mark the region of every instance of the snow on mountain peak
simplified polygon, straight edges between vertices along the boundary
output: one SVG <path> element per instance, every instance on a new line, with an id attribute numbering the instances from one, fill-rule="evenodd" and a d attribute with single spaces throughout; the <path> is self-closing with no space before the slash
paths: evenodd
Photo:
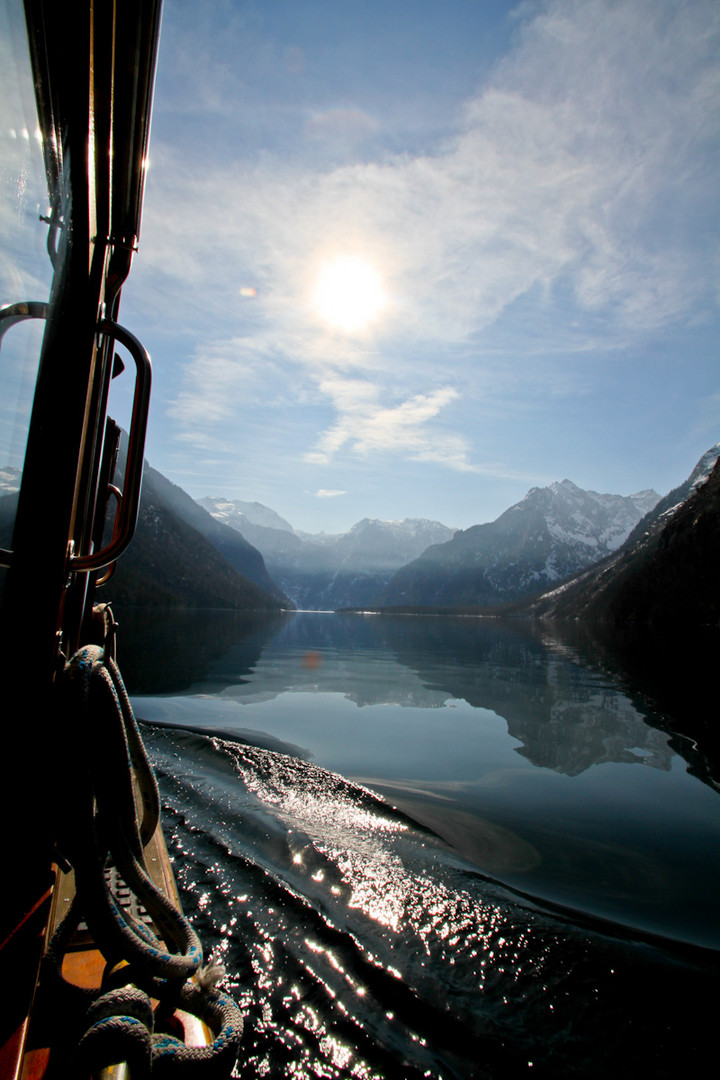
<path id="1" fill-rule="evenodd" d="M 717 443 L 703 454 L 691 474 L 690 478 L 691 486 L 693 490 L 700 484 L 705 482 L 709 477 L 720 454 L 720 443 Z"/>
<path id="2" fill-rule="evenodd" d="M 294 533 L 293 526 L 273 510 L 258 502 L 247 502 L 240 500 L 230 500 L 225 498 L 207 496 L 196 501 L 218 520 L 237 528 L 243 520 L 254 525 Z"/>

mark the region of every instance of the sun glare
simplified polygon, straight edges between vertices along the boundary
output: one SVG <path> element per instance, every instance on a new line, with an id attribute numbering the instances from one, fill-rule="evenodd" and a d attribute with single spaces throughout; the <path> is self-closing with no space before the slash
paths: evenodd
<path id="1" fill-rule="evenodd" d="M 385 305 L 386 298 L 381 278 L 370 263 L 358 256 L 337 257 L 325 264 L 321 270 L 314 293 L 314 305 L 321 318 L 332 327 L 347 333 L 352 333 L 364 330 L 378 317 Z"/>

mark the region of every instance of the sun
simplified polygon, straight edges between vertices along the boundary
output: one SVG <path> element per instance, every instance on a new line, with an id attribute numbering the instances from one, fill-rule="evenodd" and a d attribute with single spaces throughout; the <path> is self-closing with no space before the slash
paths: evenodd
<path id="1" fill-rule="evenodd" d="M 379 316 L 386 304 L 386 295 L 381 277 L 370 262 L 358 256 L 341 256 L 325 263 L 321 269 L 314 292 L 314 307 L 322 319 L 332 327 L 347 333 L 354 333 L 365 330 Z"/>

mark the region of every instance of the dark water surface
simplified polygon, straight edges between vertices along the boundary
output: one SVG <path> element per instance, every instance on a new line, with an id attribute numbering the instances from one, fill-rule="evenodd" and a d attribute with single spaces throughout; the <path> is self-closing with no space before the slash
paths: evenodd
<path id="1" fill-rule="evenodd" d="M 607 654 L 544 629 L 477 619 L 337 616 L 312 612 L 256 621 L 215 612 L 170 615 L 156 622 L 137 612 L 124 615 L 119 660 L 157 770 L 164 798 L 166 830 L 186 908 L 208 947 L 222 951 L 233 992 L 249 1012 L 241 1076 L 355 1077 L 666 1076 L 693 1072 L 713 1040 L 720 971 L 720 803 L 713 756 L 694 715 L 682 716 L 648 692 L 648 682 L 612 665 Z"/>

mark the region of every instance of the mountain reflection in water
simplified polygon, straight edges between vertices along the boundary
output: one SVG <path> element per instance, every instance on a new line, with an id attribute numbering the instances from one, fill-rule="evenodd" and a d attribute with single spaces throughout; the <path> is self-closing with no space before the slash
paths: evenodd
<path id="1" fill-rule="evenodd" d="M 158 769 L 176 867 L 186 904 L 207 939 L 222 948 L 233 986 L 249 1009 L 252 1050 L 241 1075 L 356 1076 L 510 1076 L 530 1069 L 552 1075 L 673 1074 L 673 1068 L 710 1039 L 709 1002 L 717 993 L 720 809 L 714 761 L 689 718 L 668 712 L 597 644 L 516 623 L 461 618 L 355 617 L 308 613 L 254 621 L 223 613 L 174 613 L 156 624 L 145 613 L 122 614 L 120 663 Z"/>

